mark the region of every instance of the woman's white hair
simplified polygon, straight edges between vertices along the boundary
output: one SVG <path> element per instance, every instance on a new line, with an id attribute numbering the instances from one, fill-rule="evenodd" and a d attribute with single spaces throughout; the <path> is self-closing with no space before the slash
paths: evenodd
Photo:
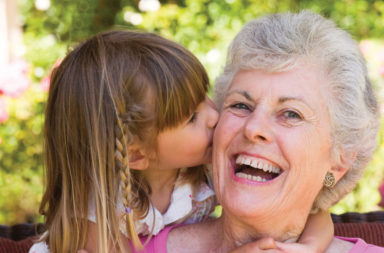
<path id="1" fill-rule="evenodd" d="M 366 63 L 355 40 L 345 31 L 337 27 L 332 21 L 310 11 L 306 10 L 297 14 L 289 13 L 269 15 L 252 21 L 245 25 L 232 42 L 228 50 L 227 62 L 223 72 L 216 80 L 214 88 L 214 100 L 220 110 L 226 93 L 236 73 L 241 70 L 261 70 L 271 72 L 282 72 L 293 68 L 303 59 L 309 60 L 323 68 L 329 81 L 328 86 L 329 95 L 328 108 L 331 120 L 333 148 L 333 154 L 335 158 L 341 157 L 340 153 L 356 155 L 348 171 L 338 183 L 331 189 L 323 187 L 313 206 L 314 211 L 319 209 L 326 210 L 352 190 L 362 175 L 376 147 L 376 138 L 379 127 L 379 115 L 377 102 L 367 72 Z"/>

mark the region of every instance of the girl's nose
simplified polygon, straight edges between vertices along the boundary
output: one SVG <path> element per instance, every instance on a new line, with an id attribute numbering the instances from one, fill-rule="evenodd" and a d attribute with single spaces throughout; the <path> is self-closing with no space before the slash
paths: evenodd
<path id="1" fill-rule="evenodd" d="M 259 142 L 267 143 L 271 143 L 273 139 L 273 133 L 271 127 L 270 120 L 266 114 L 261 111 L 262 110 L 258 111 L 255 110 L 249 117 L 245 123 L 244 128 L 244 134 L 247 139 L 254 143 Z"/>

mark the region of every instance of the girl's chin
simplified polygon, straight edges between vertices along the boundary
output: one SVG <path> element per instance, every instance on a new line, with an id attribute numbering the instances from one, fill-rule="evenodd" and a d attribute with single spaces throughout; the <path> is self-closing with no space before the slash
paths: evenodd
<path id="1" fill-rule="evenodd" d="M 212 151 L 208 151 L 207 153 L 206 151 L 206 154 L 201 164 L 211 164 L 212 162 Z"/>
<path id="2" fill-rule="evenodd" d="M 212 164 L 212 159 L 208 158 L 204 161 L 206 162 L 203 162 L 203 164 L 208 165 L 208 164 Z"/>

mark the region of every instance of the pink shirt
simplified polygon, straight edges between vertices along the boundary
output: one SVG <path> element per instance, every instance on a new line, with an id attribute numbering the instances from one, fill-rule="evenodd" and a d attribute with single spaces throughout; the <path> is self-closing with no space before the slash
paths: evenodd
<path id="1" fill-rule="evenodd" d="M 150 241 L 145 245 L 145 249 L 142 251 L 138 251 L 134 250 L 132 243 L 131 246 L 133 250 L 133 253 L 167 253 L 167 238 L 170 231 L 174 228 L 183 225 L 179 224 L 180 225 L 171 226 L 167 227 L 161 231 L 158 235 L 152 237 Z M 384 253 L 384 248 L 372 244 L 368 244 L 363 240 L 359 238 L 337 237 L 336 238 L 353 243 L 354 243 L 354 247 L 348 253 Z M 148 237 L 142 237 L 140 241 L 144 244 L 147 238 Z"/>
<path id="2" fill-rule="evenodd" d="M 336 238 L 353 243 L 355 244 L 353 248 L 348 252 L 351 253 L 384 253 L 384 249 L 383 247 L 375 246 L 377 245 L 368 244 L 363 240 L 359 238 L 338 237 L 337 237 Z"/>
<path id="3" fill-rule="evenodd" d="M 174 228 L 180 226 L 182 226 L 182 224 L 177 224 L 179 225 L 169 226 L 160 231 L 158 234 L 153 236 L 145 246 L 145 249 L 142 251 L 136 251 L 133 246 L 131 242 L 131 245 L 132 253 L 167 253 L 167 238 L 170 231 Z M 145 236 L 140 238 L 141 241 L 143 245 L 144 245 L 147 239 L 147 236 Z"/>

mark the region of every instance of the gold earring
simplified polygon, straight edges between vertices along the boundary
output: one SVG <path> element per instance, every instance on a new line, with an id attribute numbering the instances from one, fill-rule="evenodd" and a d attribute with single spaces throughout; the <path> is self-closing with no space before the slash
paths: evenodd
<path id="1" fill-rule="evenodd" d="M 327 174 L 325 176 L 323 183 L 325 187 L 330 188 L 334 187 L 335 183 L 336 183 L 335 178 L 332 172 L 327 172 Z"/>

